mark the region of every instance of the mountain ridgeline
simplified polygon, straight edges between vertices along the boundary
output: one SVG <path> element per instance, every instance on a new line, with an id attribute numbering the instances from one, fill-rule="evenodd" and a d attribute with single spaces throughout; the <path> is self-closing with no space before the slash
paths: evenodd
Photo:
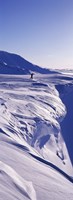
<path id="1" fill-rule="evenodd" d="M 36 65 L 34 65 L 26 60 L 20 56 L 15 54 L 6 52 L 4 51 L 0 51 L 0 74 L 14 74 L 18 75 L 19 73 L 19 75 L 26 74 L 30 74 L 32 72 L 36 73 L 37 71 L 37 73 L 46 74 L 52 73 L 52 71 L 44 68 L 42 68 Z"/>

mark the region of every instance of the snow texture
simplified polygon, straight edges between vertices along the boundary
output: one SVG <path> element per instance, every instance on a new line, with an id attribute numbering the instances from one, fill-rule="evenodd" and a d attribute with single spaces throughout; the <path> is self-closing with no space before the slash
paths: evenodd
<path id="1" fill-rule="evenodd" d="M 36 72 L 33 79 L 30 78 L 30 74 L 26 75 L 8 75 L 6 70 L 6 74 L 1 74 L 0 77 L 0 200 L 17 200 L 15 199 L 21 200 L 25 199 L 38 200 L 49 200 L 47 199 L 54 200 L 52 199 L 59 200 L 72 200 L 73 198 L 73 147 L 72 143 L 73 139 L 73 132 L 72 134 L 73 126 L 72 119 L 73 113 L 72 109 L 73 95 L 73 74 L 64 72 L 55 72 L 48 70 L 47 75 L 45 69 L 44 69 L 43 73 Z M 21 68 L 20 62 L 19 61 L 20 57 L 12 54 L 12 60 L 11 58 L 11 54 L 0 52 L 0 65 L 2 62 L 5 66 L 10 65 L 14 65 L 15 62 L 18 62 Z M 33 66 L 31 71 L 35 71 Z M 18 57 L 18 61 L 16 60 Z"/>

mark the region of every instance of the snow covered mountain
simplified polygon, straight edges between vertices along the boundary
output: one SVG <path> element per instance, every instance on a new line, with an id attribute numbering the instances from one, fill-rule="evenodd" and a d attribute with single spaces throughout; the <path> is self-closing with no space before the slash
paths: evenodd
<path id="1" fill-rule="evenodd" d="M 48 73 L 52 73 L 51 70 L 50 70 L 43 68 L 40 67 L 36 65 L 34 65 L 23 58 L 21 56 L 14 54 L 2 51 L 0 51 L 0 74 L 30 74 L 32 72 L 36 72 L 44 74 L 45 72 L 45 74 Z"/>
<path id="2" fill-rule="evenodd" d="M 61 200 L 72 200 L 73 196 L 73 135 L 73 125 L 72 120 L 73 112 L 72 108 L 73 100 L 73 73 L 59 72 L 55 73 L 48 70 L 37 67 L 36 71 L 34 66 L 30 63 L 28 67 L 27 66 L 25 75 L 13 75 L 9 75 L 8 71 L 11 66 L 13 70 L 12 74 L 13 74 L 17 67 L 20 66 L 21 72 L 23 66 L 21 66 L 19 60 L 15 62 L 13 54 L 11 60 L 11 54 L 0 52 L 0 60 L 7 68 L 2 69 L 7 71 L 0 75 L 0 200 L 21 200 L 25 199 L 38 200 L 54 200 L 52 199 Z M 30 79 L 30 71 L 35 71 L 34 79 Z M 29 69 L 29 73 L 27 73 L 27 68 Z M 1 63 L 1 69 L 3 66 Z M 1 56 L 2 54 L 5 58 Z"/>

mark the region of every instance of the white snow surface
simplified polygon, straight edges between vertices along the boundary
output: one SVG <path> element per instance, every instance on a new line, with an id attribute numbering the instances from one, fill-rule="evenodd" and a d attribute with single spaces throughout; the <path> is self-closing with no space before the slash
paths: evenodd
<path id="1" fill-rule="evenodd" d="M 34 200 L 65 200 L 73 200 L 73 185 L 71 180 L 73 180 L 73 169 L 72 164 L 66 142 L 63 136 L 61 128 L 61 124 L 67 114 L 67 109 L 65 105 L 62 101 L 58 90 L 56 86 L 67 86 L 66 92 L 73 92 L 73 80 L 69 77 L 73 78 L 70 74 L 66 79 L 67 73 L 66 75 L 52 74 L 45 75 L 35 74 L 33 80 L 27 75 L 0 75 L 0 200 L 25 200 L 29 199 Z M 62 95 L 64 95 L 63 92 L 62 90 Z"/>

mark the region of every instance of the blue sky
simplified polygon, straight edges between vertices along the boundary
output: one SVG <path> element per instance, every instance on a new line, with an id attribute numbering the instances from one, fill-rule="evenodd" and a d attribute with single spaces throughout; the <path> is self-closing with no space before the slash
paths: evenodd
<path id="1" fill-rule="evenodd" d="M 67 68 L 65 67 L 72 68 L 73 66 L 73 0 L 0 0 L 0 50 L 16 53 L 22 56 L 33 63 L 42 66 L 50 68 Z"/>

